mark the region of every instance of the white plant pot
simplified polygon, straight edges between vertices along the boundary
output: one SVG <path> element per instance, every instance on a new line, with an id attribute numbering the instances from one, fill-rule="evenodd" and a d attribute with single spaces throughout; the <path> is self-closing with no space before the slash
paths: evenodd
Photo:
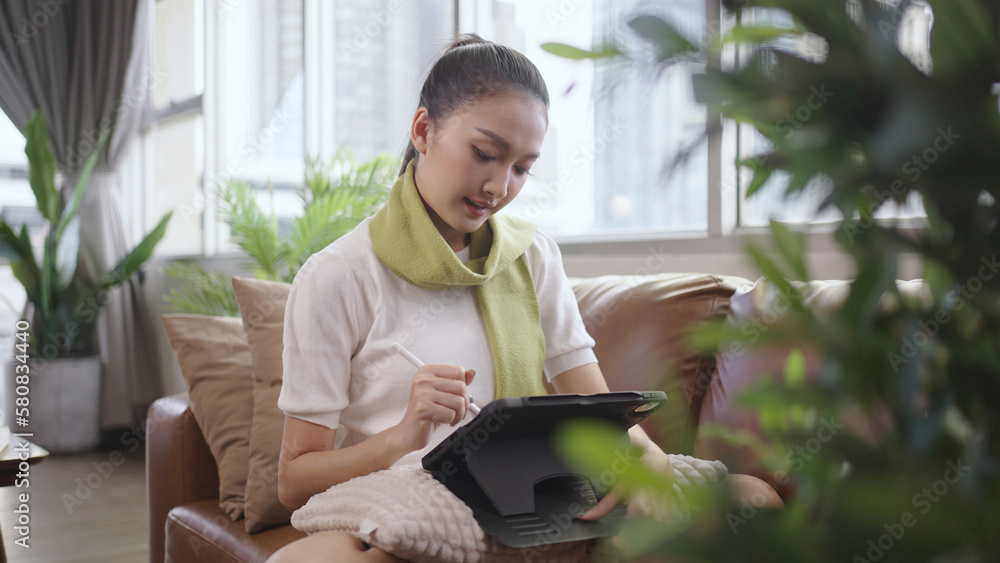
<path id="1" fill-rule="evenodd" d="M 13 433 L 33 433 L 29 440 L 45 448 L 52 453 L 69 453 L 82 451 L 98 446 L 101 437 L 99 424 L 102 365 L 99 356 L 37 361 L 28 364 L 30 380 L 26 389 L 17 385 L 16 377 L 17 361 L 8 362 L 5 372 L 4 389 L 3 419 Z M 25 407 L 16 405 L 18 397 L 28 397 L 28 426 L 18 425 L 19 410 Z"/>

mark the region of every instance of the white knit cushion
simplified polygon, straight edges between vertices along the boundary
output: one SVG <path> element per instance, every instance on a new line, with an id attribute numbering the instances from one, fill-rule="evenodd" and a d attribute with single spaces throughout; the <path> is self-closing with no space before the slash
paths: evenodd
<path id="1" fill-rule="evenodd" d="M 534 559 L 557 563 L 574 563 L 586 560 L 587 542 L 570 542 L 518 549 L 505 546 L 483 531 L 475 520 L 471 509 L 420 466 L 408 465 L 388 469 L 352 479 L 313 496 L 305 505 L 293 513 L 291 520 L 293 527 L 308 534 L 334 530 L 344 531 L 386 552 L 415 563 L 431 562 L 452 563 L 511 563 Z"/>
<path id="2" fill-rule="evenodd" d="M 697 497 L 696 490 L 703 487 L 720 483 L 728 474 L 728 470 L 722 462 L 717 460 L 709 461 L 685 455 L 671 454 L 669 457 L 674 473 L 671 498 L 671 516 L 676 519 L 688 520 L 697 513 L 700 508 L 697 504 Z"/>
<path id="3" fill-rule="evenodd" d="M 308 534 L 337 530 L 346 532 L 383 551 L 413 562 L 472 563 L 501 563 L 540 560 L 553 563 L 587 561 L 586 549 L 589 542 L 567 542 L 516 549 L 501 544 L 492 536 L 485 533 L 475 520 L 471 509 L 420 466 L 409 465 L 385 470 L 352 479 L 313 496 L 305 505 L 292 514 L 291 525 Z M 720 461 L 709 462 L 686 456 L 670 455 L 674 471 L 672 517 L 688 519 L 696 509 L 686 500 L 693 488 L 721 481 L 728 472 Z"/>

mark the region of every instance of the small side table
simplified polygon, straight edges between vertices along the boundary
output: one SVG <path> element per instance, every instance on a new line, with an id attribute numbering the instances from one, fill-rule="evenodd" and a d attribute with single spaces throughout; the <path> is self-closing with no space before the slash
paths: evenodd
<path id="1" fill-rule="evenodd" d="M 0 456 L 0 486 L 13 486 L 17 480 L 18 466 L 22 461 L 26 461 L 31 465 L 41 462 L 50 455 L 46 449 L 18 437 L 12 435 L 10 443 Z M 7 558 L 2 539 L 2 529 L 0 529 L 0 563 L 7 563 Z M 22 459 L 24 452 L 19 449 L 21 443 L 27 443 L 27 460 Z"/>

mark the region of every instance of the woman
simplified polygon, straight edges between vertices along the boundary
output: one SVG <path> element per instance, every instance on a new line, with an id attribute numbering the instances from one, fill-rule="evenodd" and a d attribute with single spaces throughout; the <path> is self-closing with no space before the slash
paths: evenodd
<path id="1" fill-rule="evenodd" d="M 284 381 L 278 405 L 286 414 L 279 470 L 279 498 L 292 511 L 313 496 L 349 479 L 405 463 L 415 463 L 466 418 L 473 398 L 482 405 L 500 397 L 544 394 L 542 372 L 557 392 L 586 394 L 608 392 L 554 242 L 525 221 L 495 215 L 517 196 L 540 153 L 547 126 L 548 93 L 538 69 L 518 52 L 470 34 L 451 45 L 432 68 L 422 88 L 401 173 L 384 209 L 312 258 L 297 275 L 287 302 L 284 343 Z M 391 561 L 396 559 L 342 532 L 324 532 L 296 542 L 277 552 L 271 561 Z M 636 426 L 629 431 L 634 444 L 644 449 L 644 461 L 670 475 L 670 459 Z M 598 519 L 612 509 L 619 499 L 611 493 L 581 518 Z M 393 348 L 397 341 L 428 364 L 416 370 Z M 333 447 L 338 427 L 344 435 L 337 449 Z"/>

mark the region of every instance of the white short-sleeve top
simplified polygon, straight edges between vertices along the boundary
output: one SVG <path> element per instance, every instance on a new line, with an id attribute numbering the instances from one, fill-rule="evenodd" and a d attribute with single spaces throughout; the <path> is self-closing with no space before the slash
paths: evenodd
<path id="1" fill-rule="evenodd" d="M 475 287 L 441 290 L 424 289 L 403 280 L 382 264 L 374 252 L 367 221 L 311 257 L 296 275 L 287 301 L 284 324 L 283 381 L 277 405 L 287 415 L 337 430 L 340 447 L 352 446 L 402 421 L 416 368 L 394 350 L 393 344 L 398 341 L 426 364 L 455 364 L 477 372 L 469 392 L 479 407 L 495 399 L 494 364 L 483 319 L 477 305 Z M 592 339 L 584 327 L 575 297 L 565 274 L 557 244 L 547 236 L 537 231 L 526 255 L 537 294 L 546 347 L 545 377 L 550 379 L 570 369 L 596 361 Z M 405 455 L 397 464 L 415 463 L 455 429 L 441 424 L 426 449 Z M 468 248 L 458 253 L 459 260 L 468 261 Z"/>

